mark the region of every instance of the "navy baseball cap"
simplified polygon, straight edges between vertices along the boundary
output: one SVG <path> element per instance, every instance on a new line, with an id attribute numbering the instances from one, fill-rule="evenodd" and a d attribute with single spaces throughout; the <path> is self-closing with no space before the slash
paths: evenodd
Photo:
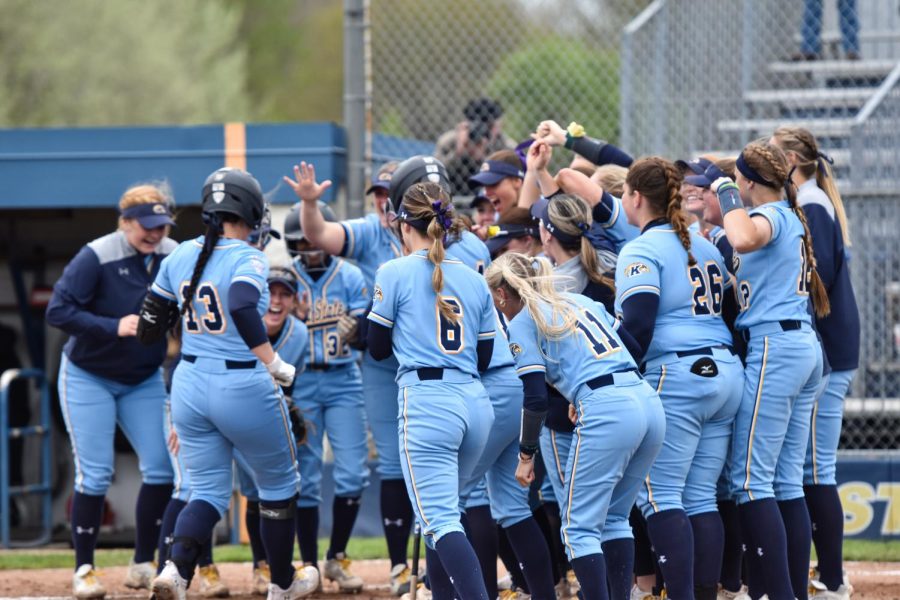
<path id="1" fill-rule="evenodd" d="M 473 198 L 469 204 L 469 208 L 475 209 L 478 205 L 485 202 L 490 203 L 490 201 L 487 197 L 484 192 L 484 188 L 478 188 Z"/>
<path id="2" fill-rule="evenodd" d="M 727 177 L 729 176 L 713 163 L 710 163 L 702 174 L 686 176 L 683 180 L 687 183 L 699 187 L 706 188 L 711 187 L 713 181 L 722 177 Z"/>
<path id="3" fill-rule="evenodd" d="M 270 286 L 274 283 L 278 283 L 283 285 L 289 289 L 292 293 L 296 294 L 298 290 L 298 286 L 297 279 L 293 272 L 289 269 L 281 267 L 276 267 L 271 269 L 267 281 Z"/>
<path id="4" fill-rule="evenodd" d="M 504 223 L 488 227 L 488 236 L 485 243 L 492 257 L 511 241 L 509 240 L 528 236 L 539 238 L 539 234 L 536 227 L 517 223 Z"/>
<path id="5" fill-rule="evenodd" d="M 689 171 L 696 175 L 702 175 L 711 163 L 708 159 L 700 157 L 690 160 L 691 161 L 679 160 L 675 161 L 675 165 L 684 172 L 688 172 Z"/>
<path id="6" fill-rule="evenodd" d="M 550 200 L 542 196 L 531 206 L 530 210 L 532 218 L 539 221 L 546 208 L 549 204 Z"/>
<path id="7" fill-rule="evenodd" d="M 479 173 L 469 178 L 469 183 L 471 187 L 495 185 L 507 177 L 516 177 L 524 180 L 525 174 L 523 168 L 514 166 L 502 161 L 487 160 L 482 163 Z"/>
<path id="8" fill-rule="evenodd" d="M 376 173 L 374 173 L 371 179 L 370 185 L 364 193 L 367 195 L 379 189 L 387 191 L 389 189 L 392 176 L 399 163 L 395 161 L 391 161 L 381 166 Z"/>
<path id="9" fill-rule="evenodd" d="M 131 206 L 121 211 L 121 217 L 136 219 L 143 229 L 153 229 L 167 225 L 176 225 L 172 217 L 171 207 L 165 203 L 146 203 Z"/>

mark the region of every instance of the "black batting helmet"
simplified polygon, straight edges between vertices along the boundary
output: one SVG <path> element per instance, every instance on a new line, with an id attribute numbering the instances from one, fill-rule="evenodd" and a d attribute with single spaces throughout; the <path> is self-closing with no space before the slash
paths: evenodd
<path id="1" fill-rule="evenodd" d="M 420 155 L 411 157 L 398 165 L 392 176 L 388 192 L 392 208 L 395 213 L 399 212 L 399 209 L 403 196 L 410 187 L 416 183 L 428 181 L 438 184 L 451 194 L 451 187 L 447 171 L 442 162 L 431 156 Z"/>
<path id="2" fill-rule="evenodd" d="M 237 216 L 249 225 L 251 229 L 257 229 L 262 221 L 265 211 L 265 200 L 260 186 L 256 179 L 249 173 L 240 169 L 226 167 L 217 170 L 208 176 L 204 184 L 202 194 L 202 212 L 205 219 L 210 218 L 219 213 L 229 213 Z"/>
<path id="3" fill-rule="evenodd" d="M 300 212 L 302 203 L 296 203 L 289 212 L 285 220 L 283 230 L 283 238 L 285 239 L 288 251 L 293 257 L 296 252 L 295 244 L 307 238 L 303 232 L 300 216 Z M 331 207 L 322 201 L 317 201 L 318 208 L 326 222 L 337 222 L 337 219 Z"/>

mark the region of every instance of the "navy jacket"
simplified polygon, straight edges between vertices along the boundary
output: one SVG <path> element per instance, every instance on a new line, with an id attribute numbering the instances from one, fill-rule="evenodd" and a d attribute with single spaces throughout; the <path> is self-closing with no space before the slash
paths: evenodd
<path id="1" fill-rule="evenodd" d="M 83 247 L 66 267 L 60 279 L 56 282 L 46 315 L 48 324 L 61 329 L 71 336 L 64 348 L 65 355 L 77 366 L 95 375 L 128 385 L 141 383 L 159 369 L 165 357 L 166 347 L 165 339 L 151 346 L 144 346 L 134 337 L 120 338 L 117 333 L 119 318 L 132 314 L 138 314 L 144 298 L 159 269 L 162 259 L 174 250 L 177 244 L 166 237 L 157 249 L 149 273 L 144 257 L 128 243 L 123 232 L 117 231 L 92 241 Z"/>
<path id="2" fill-rule="evenodd" d="M 825 353 L 832 370 L 839 371 L 857 369 L 859 361 L 860 329 L 859 313 L 850 277 L 848 259 L 839 223 L 835 217 L 833 206 L 825 193 L 816 184 L 815 180 L 810 180 L 798 187 L 797 200 L 806 217 L 811 234 L 818 271 L 827 291 L 832 311 L 826 318 L 816 319 L 816 327 L 820 335 Z"/>

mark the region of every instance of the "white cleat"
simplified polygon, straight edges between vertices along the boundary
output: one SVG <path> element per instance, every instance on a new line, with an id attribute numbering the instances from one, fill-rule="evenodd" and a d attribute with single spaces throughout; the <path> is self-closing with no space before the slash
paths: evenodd
<path id="1" fill-rule="evenodd" d="M 392 567 L 390 574 L 390 583 L 391 591 L 394 596 L 402 597 L 404 594 L 408 594 L 410 590 L 410 578 L 411 572 L 408 566 L 404 564 L 397 564 Z"/>
<path id="2" fill-rule="evenodd" d="M 222 580 L 215 564 L 211 564 L 203 567 L 199 567 L 198 572 L 200 583 L 199 593 L 206 598 L 224 598 L 229 596 L 230 592 L 228 587 Z"/>
<path id="3" fill-rule="evenodd" d="M 355 593 L 361 591 L 364 585 L 363 581 L 359 576 L 353 575 L 350 571 L 351 560 L 343 553 L 337 553 L 333 559 L 326 560 L 323 571 L 324 577 L 333 582 L 337 583 L 341 592 L 348 592 Z"/>
<path id="4" fill-rule="evenodd" d="M 269 567 L 266 561 L 259 561 L 256 568 L 253 569 L 252 580 L 252 586 L 251 590 L 253 595 L 267 596 L 269 585 L 271 582 L 271 575 Z"/>
<path id="5" fill-rule="evenodd" d="M 432 600 L 432 594 L 430 589 L 426 588 L 420 581 L 416 587 L 416 600 Z M 400 596 L 400 600 L 411 600 L 412 595 L 409 591 Z"/>
<path id="6" fill-rule="evenodd" d="M 729 591 L 720 586 L 719 587 L 717 595 L 717 600 L 751 600 L 748 591 L 748 587 L 744 585 L 737 591 Z"/>
<path id="7" fill-rule="evenodd" d="M 851 591 L 846 584 L 840 585 L 837 590 L 828 590 L 826 586 L 817 580 L 810 580 L 810 589 L 809 600 L 850 600 Z"/>
<path id="8" fill-rule="evenodd" d="M 313 567 L 309 566 L 306 566 L 296 569 L 294 578 L 288 589 L 283 589 L 273 582 L 269 584 L 267 600 L 295 600 L 309 596 L 318 590 L 319 583 L 319 572 Z"/>
<path id="9" fill-rule="evenodd" d="M 171 561 L 166 561 L 165 565 L 162 571 L 152 582 L 150 586 L 151 594 L 151 600 L 186 600 L 187 581 L 180 575 L 175 564 Z"/>
<path id="10" fill-rule="evenodd" d="M 634 584 L 631 590 L 630 595 L 630 600 L 642 600 L 646 598 L 650 598 L 653 593 L 642 590 L 638 585 Z"/>
<path id="11" fill-rule="evenodd" d="M 124 585 L 129 588 L 136 589 L 149 589 L 151 582 L 156 577 L 157 566 L 155 562 L 151 561 L 139 563 L 135 563 L 132 561 L 129 566 Z"/>
<path id="12" fill-rule="evenodd" d="M 531 596 L 525 593 L 520 589 L 513 587 L 509 589 L 499 591 L 498 600 L 530 600 Z"/>
<path id="13" fill-rule="evenodd" d="M 498 590 L 509 589 L 513 586 L 511 576 L 507 574 L 497 582 Z"/>
<path id="14" fill-rule="evenodd" d="M 104 598 L 106 594 L 106 590 L 98 578 L 98 573 L 91 564 L 82 564 L 75 572 L 73 576 L 73 596 L 78 600 L 97 599 Z"/>
<path id="15" fill-rule="evenodd" d="M 573 598 L 578 596 L 578 592 L 580 591 L 580 586 L 575 573 L 573 569 L 569 569 L 566 574 L 565 578 L 568 586 L 568 596 Z"/>

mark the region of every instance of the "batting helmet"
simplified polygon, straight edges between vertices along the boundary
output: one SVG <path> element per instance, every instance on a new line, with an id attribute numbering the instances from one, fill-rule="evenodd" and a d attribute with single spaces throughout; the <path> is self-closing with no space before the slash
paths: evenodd
<path id="1" fill-rule="evenodd" d="M 285 220 L 283 236 L 285 240 L 288 252 L 293 257 L 304 255 L 297 248 L 298 243 L 306 239 L 306 237 L 303 231 L 300 217 L 301 203 L 297 203 L 292 207 Z M 337 222 L 337 219 L 331 207 L 321 201 L 317 201 L 318 208 L 326 222 Z"/>
<path id="2" fill-rule="evenodd" d="M 395 213 L 399 212 L 399 208 L 405 193 L 411 186 L 418 182 L 429 181 L 438 184 L 451 194 L 451 187 L 447 171 L 443 163 L 434 157 L 421 155 L 411 157 L 398 165 L 392 176 L 388 192 L 392 208 Z"/>
<path id="3" fill-rule="evenodd" d="M 257 229 L 262 221 L 265 211 L 265 201 L 260 185 L 254 177 L 245 171 L 227 167 L 219 169 L 208 176 L 204 184 L 202 194 L 202 211 L 204 220 L 213 220 L 218 213 L 226 213 L 236 215 L 249 225 L 251 229 Z"/>

